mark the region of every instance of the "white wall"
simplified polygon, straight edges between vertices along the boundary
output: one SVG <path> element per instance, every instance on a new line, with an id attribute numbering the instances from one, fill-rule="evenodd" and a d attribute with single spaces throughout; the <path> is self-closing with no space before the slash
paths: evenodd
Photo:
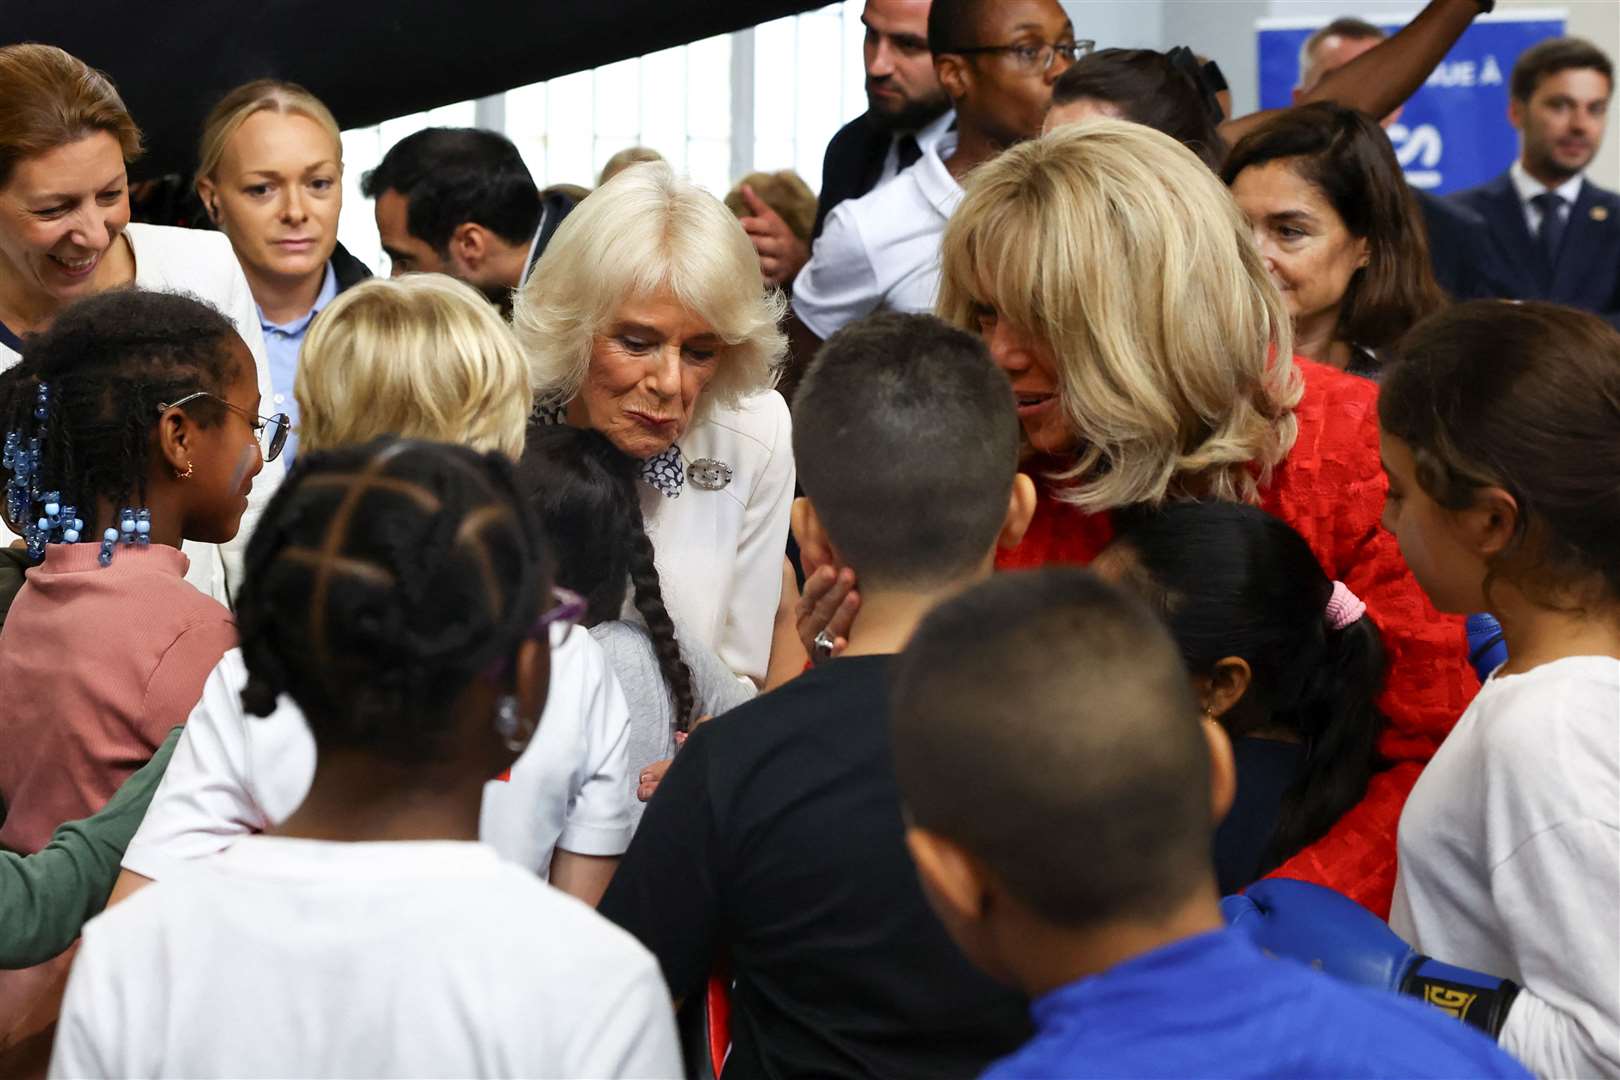
<path id="1" fill-rule="evenodd" d="M 1062 0 L 1062 5 L 1073 22 L 1077 38 L 1095 40 L 1099 49 L 1114 47 L 1164 49 L 1164 0 Z"/>

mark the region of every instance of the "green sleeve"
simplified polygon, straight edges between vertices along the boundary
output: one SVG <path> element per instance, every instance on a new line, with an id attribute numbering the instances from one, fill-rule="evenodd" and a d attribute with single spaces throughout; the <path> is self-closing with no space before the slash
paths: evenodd
<path id="1" fill-rule="evenodd" d="M 28 967 L 46 961 L 66 949 L 77 938 L 84 922 L 103 908 L 119 874 L 122 855 L 141 822 L 183 729 L 175 726 L 149 762 L 130 777 L 100 811 L 90 817 L 60 826 L 44 849 L 30 856 L 0 851 L 0 968 Z"/>

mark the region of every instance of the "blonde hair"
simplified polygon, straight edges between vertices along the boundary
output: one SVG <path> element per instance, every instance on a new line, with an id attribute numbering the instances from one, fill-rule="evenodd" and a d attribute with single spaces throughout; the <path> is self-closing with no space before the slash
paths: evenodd
<path id="1" fill-rule="evenodd" d="M 468 285 L 440 274 L 414 274 L 392 279 L 370 279 L 343 292 L 315 318 L 302 342 L 294 390 L 300 412 L 300 450 L 321 450 L 365 442 L 385 434 L 461 444 L 482 452 L 499 451 L 515 460 L 521 453 L 533 402 L 526 363 L 508 328 L 488 301 Z"/>
<path id="2" fill-rule="evenodd" d="M 667 287 L 684 307 L 707 323 L 727 345 L 699 406 L 735 404 L 739 398 L 772 386 L 787 345 L 778 325 L 787 302 L 778 290 L 767 291 L 754 249 L 742 227 L 718 199 L 689 182 L 677 179 L 665 163 L 635 165 L 595 191 L 564 219 L 525 285 L 515 295 L 512 326 L 530 362 L 537 402 L 548 407 L 571 401 L 584 381 L 594 342 L 623 303 Z"/>
<path id="3" fill-rule="evenodd" d="M 779 215 L 798 239 L 806 243 L 810 242 L 818 207 L 817 196 L 794 170 L 786 169 L 775 173 L 753 172 L 739 180 L 723 200 L 728 209 L 738 218 L 752 214 L 741 192 L 744 186 L 750 187 L 758 197 Z"/>
<path id="4" fill-rule="evenodd" d="M 0 186 L 7 185 L 18 162 L 102 131 L 115 137 L 126 164 L 138 158 L 142 149 L 142 136 L 110 79 L 58 47 L 30 43 L 0 46 Z"/>
<path id="5" fill-rule="evenodd" d="M 296 84 L 270 79 L 261 79 L 239 86 L 224 96 L 213 108 L 205 121 L 199 144 L 199 164 L 194 180 L 212 178 L 232 137 L 250 117 L 260 112 L 268 111 L 283 115 L 303 116 L 319 125 L 332 138 L 336 163 L 342 167 L 342 142 L 339 126 L 327 106 L 308 90 Z"/>
<path id="6" fill-rule="evenodd" d="M 965 199 L 949 222 L 943 240 L 939 314 L 949 322 L 971 329 L 983 304 L 1023 333 L 1048 344 L 1056 360 L 1059 404 L 1081 445 L 1073 465 L 1054 477 L 1064 483 L 1057 497 L 1093 512 L 1187 496 L 1253 502 L 1298 435 L 1293 411 L 1304 383 L 1293 361 L 1291 321 L 1252 241 L 1251 230 L 1225 188 L 1201 160 L 1172 138 L 1138 124 L 1100 120 L 1064 128 L 1009 150 L 971 174 Z"/>
<path id="7" fill-rule="evenodd" d="M 635 165 L 643 163 L 663 163 L 666 159 L 656 150 L 643 146 L 632 146 L 614 153 L 603 166 L 598 179 L 598 186 L 605 184 L 620 173 Z"/>

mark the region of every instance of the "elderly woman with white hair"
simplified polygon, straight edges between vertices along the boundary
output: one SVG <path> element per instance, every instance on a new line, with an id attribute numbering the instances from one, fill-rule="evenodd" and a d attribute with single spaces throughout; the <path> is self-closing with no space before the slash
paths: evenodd
<path id="1" fill-rule="evenodd" d="M 623 452 L 642 461 L 641 503 L 667 606 L 678 623 L 716 653 L 736 674 L 762 683 L 767 673 L 783 579 L 782 566 L 795 478 L 788 407 L 773 385 L 787 345 L 778 325 L 785 301 L 765 286 L 754 251 L 740 224 L 718 199 L 674 175 L 665 163 L 647 163 L 627 169 L 593 192 L 563 222 L 514 303 L 513 326 L 533 368 L 536 409 L 547 419 L 599 431 Z"/>

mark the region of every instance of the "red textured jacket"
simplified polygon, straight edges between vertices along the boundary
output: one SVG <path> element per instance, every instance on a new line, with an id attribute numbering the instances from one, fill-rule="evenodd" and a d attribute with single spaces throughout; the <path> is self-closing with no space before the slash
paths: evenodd
<path id="1" fill-rule="evenodd" d="M 1363 600 L 1381 632 L 1390 658 L 1386 686 L 1378 704 L 1389 720 L 1378 747 L 1391 766 L 1372 777 L 1366 796 L 1323 837 L 1280 866 L 1274 875 L 1308 880 L 1333 887 L 1387 919 L 1396 869 L 1396 831 L 1402 806 L 1418 775 L 1480 687 L 1468 660 L 1463 618 L 1437 613 L 1407 568 L 1394 538 L 1379 525 L 1387 486 L 1379 457 L 1376 384 L 1307 360 L 1296 360 L 1305 378 L 1304 396 L 1296 409 L 1298 440 L 1262 494 L 1261 506 L 1288 523 L 1304 537 L 1329 577 L 1342 581 Z M 999 568 L 1030 568 L 1052 563 L 1089 563 L 1114 535 L 1109 514 L 1090 514 L 1054 498 L 1050 482 L 1038 480 L 1040 495 L 1035 515 L 1021 545 L 998 556 Z"/>

